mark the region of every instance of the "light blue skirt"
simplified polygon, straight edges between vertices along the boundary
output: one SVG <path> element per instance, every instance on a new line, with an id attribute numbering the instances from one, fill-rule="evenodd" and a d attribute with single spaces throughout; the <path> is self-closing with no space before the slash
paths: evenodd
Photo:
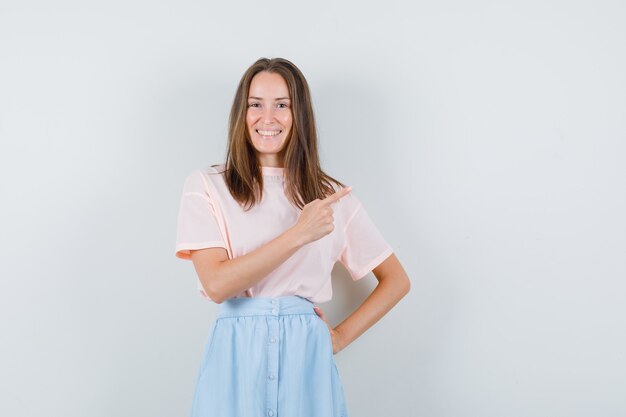
<path id="1" fill-rule="evenodd" d="M 192 404 L 191 417 L 348 417 L 344 392 L 332 350 L 331 336 L 327 325 L 313 310 L 314 304 L 305 298 L 294 295 L 273 298 L 259 297 L 242 297 L 229 299 L 218 305 L 217 316 L 205 344 Z"/>

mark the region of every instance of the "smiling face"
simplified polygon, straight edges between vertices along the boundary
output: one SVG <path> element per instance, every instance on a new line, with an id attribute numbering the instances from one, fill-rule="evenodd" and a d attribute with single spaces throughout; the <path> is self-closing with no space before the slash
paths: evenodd
<path id="1" fill-rule="evenodd" d="M 287 84 L 280 74 L 261 71 L 252 78 L 249 90 L 246 118 L 246 124 L 249 136 L 257 154 L 261 166 L 268 166 L 283 167 L 283 152 L 292 127 L 292 119 L 291 102 Z"/>

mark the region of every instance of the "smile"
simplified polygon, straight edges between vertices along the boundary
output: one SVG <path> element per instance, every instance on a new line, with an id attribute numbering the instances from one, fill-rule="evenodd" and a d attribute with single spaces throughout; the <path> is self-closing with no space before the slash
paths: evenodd
<path id="1" fill-rule="evenodd" d="M 264 131 L 262 130 L 256 130 L 256 132 L 263 136 L 275 136 L 281 133 L 283 131 L 279 130 Z"/>

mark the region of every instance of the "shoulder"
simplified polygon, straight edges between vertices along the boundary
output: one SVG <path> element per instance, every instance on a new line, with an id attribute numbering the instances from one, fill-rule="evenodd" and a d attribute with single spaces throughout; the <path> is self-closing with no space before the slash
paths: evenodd
<path id="1" fill-rule="evenodd" d="M 187 175 L 184 181 L 184 192 L 199 192 L 207 190 L 208 186 L 208 182 L 217 180 L 215 179 L 220 178 L 224 170 L 225 164 L 214 164 L 195 169 Z"/>
<path id="2" fill-rule="evenodd" d="M 217 174 L 221 174 L 225 172 L 226 168 L 226 164 L 224 163 L 216 163 L 218 164 L 213 164 L 204 168 L 207 173 Z"/>

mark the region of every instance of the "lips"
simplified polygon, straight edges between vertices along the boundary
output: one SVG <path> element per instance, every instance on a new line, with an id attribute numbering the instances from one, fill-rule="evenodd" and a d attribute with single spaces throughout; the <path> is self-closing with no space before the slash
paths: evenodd
<path id="1" fill-rule="evenodd" d="M 256 132 L 262 136 L 269 137 L 275 136 L 281 133 L 283 131 L 281 130 L 261 130 L 257 129 Z"/>

